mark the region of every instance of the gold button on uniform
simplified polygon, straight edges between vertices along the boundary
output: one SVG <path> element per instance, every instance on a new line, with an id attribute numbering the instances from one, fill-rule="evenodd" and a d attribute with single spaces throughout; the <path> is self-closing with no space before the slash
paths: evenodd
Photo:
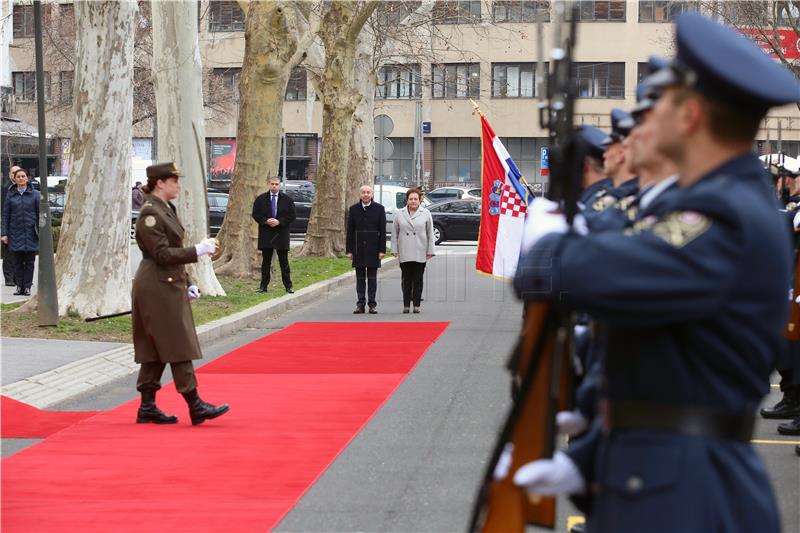
<path id="1" fill-rule="evenodd" d="M 636 476 L 632 476 L 628 478 L 626 485 L 629 492 L 639 492 L 643 487 L 643 481 L 640 477 Z"/>
<path id="2" fill-rule="evenodd" d="M 173 280 L 173 278 L 172 277 L 168 277 L 167 280 L 168 282 L 172 282 Z"/>

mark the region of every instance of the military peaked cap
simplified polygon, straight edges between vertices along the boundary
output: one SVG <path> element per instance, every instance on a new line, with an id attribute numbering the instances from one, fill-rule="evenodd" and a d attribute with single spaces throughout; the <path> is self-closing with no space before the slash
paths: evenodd
<path id="1" fill-rule="evenodd" d="M 609 145 L 623 140 L 628 135 L 635 124 L 630 114 L 619 108 L 614 108 L 611 112 L 612 131 L 603 141 L 603 145 Z"/>
<path id="2" fill-rule="evenodd" d="M 160 163 L 146 167 L 146 174 L 148 178 L 159 178 L 180 177 L 181 175 L 174 162 Z"/>
<path id="3" fill-rule="evenodd" d="M 607 136 L 605 132 L 591 125 L 582 125 L 577 128 L 580 135 L 587 144 L 588 151 L 588 155 L 602 160 L 603 155 L 607 148 L 603 143 L 603 142 Z"/>

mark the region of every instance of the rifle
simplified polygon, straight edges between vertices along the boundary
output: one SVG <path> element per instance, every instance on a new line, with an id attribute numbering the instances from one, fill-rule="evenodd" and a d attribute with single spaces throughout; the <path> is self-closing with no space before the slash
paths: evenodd
<path id="1" fill-rule="evenodd" d="M 529 495 L 525 489 L 513 484 L 514 473 L 522 466 L 532 461 L 552 456 L 555 448 L 555 413 L 568 408 L 572 397 L 572 381 L 569 315 L 554 300 L 527 302 L 522 334 L 509 363 L 513 379 L 517 383 L 515 400 L 497 441 L 475 504 L 470 524 L 470 531 L 499 532 L 523 532 L 528 524 L 554 529 L 556 518 L 556 501 L 554 497 Z M 567 9 L 564 1 L 553 4 L 555 46 L 551 53 L 546 85 L 546 101 L 539 105 L 540 124 L 549 131 L 551 170 L 548 193 L 552 200 L 559 202 L 567 220 L 571 224 L 577 212 L 577 201 L 586 147 L 573 125 L 574 107 L 576 88 L 571 77 L 573 52 L 576 37 L 577 3 L 572 3 L 567 36 L 562 37 L 562 27 Z M 545 72 L 542 51 L 543 24 L 538 15 L 539 59 L 536 72 Z"/>

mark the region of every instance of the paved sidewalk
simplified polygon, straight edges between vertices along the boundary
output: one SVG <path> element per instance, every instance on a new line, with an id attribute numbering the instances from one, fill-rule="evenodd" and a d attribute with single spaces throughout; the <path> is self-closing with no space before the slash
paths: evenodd
<path id="1" fill-rule="evenodd" d="M 1 338 L 0 343 L 0 375 L 2 386 L 0 394 L 42 409 L 103 386 L 117 379 L 138 372 L 138 364 L 134 363 L 133 344 L 41 339 Z M 197 331 L 201 344 L 206 344 L 239 331 L 270 316 L 281 313 L 310 302 L 325 299 L 330 292 L 354 282 L 354 270 L 336 277 L 314 284 L 287 295 L 267 301 L 245 310 L 197 327 Z M 396 257 L 383 260 L 384 270 L 397 265 Z"/>

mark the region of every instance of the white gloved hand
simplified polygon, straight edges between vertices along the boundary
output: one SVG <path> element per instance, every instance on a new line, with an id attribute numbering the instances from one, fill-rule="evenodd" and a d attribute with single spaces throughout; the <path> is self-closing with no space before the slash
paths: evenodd
<path id="1" fill-rule="evenodd" d="M 800 225 L 800 210 L 798 210 L 793 219 L 793 226 L 796 231 Z"/>
<path id="2" fill-rule="evenodd" d="M 552 212 L 558 209 L 558 204 L 549 200 L 542 198 L 536 198 L 528 207 L 523 233 L 521 248 L 523 253 L 529 250 L 543 237 L 551 233 L 567 233 L 568 227 L 564 215 Z"/>
<path id="3" fill-rule="evenodd" d="M 584 416 L 577 411 L 561 411 L 556 414 L 556 424 L 560 433 L 570 436 L 574 436 L 583 432 L 588 427 L 588 422 Z"/>
<path id="4" fill-rule="evenodd" d="M 212 238 L 207 238 L 195 245 L 195 246 L 198 257 L 209 254 L 213 254 L 216 250 L 217 245 L 216 243 L 216 239 Z"/>
<path id="5" fill-rule="evenodd" d="M 551 459 L 544 459 L 531 462 L 518 469 L 513 480 L 515 484 L 526 488 L 529 492 L 545 496 L 552 496 L 581 493 L 586 490 L 586 483 L 573 461 L 564 453 L 557 451 Z"/>
<path id="6" fill-rule="evenodd" d="M 800 304 L 800 295 L 796 298 L 795 299 L 795 303 Z"/>
<path id="7" fill-rule="evenodd" d="M 192 301 L 197 300 L 200 298 L 201 294 L 198 287 L 194 285 L 192 285 L 188 287 L 188 292 L 187 290 L 189 300 Z"/>

